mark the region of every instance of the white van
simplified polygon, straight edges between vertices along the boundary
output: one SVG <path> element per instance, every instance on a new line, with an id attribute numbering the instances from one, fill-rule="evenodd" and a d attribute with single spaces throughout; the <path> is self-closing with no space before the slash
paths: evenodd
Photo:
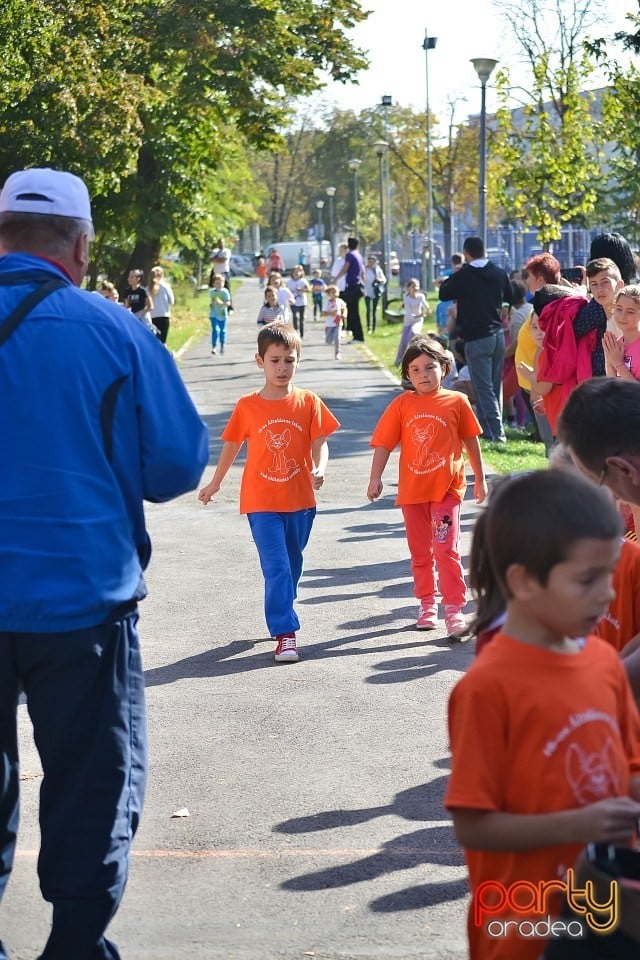
<path id="1" fill-rule="evenodd" d="M 308 276 L 313 269 L 323 269 L 331 265 L 331 249 L 329 241 L 297 241 L 270 244 L 265 251 L 266 259 L 275 248 L 281 256 L 285 265 L 285 272 L 290 272 L 293 267 L 301 262 L 301 257 L 304 257 L 305 270 Z"/>

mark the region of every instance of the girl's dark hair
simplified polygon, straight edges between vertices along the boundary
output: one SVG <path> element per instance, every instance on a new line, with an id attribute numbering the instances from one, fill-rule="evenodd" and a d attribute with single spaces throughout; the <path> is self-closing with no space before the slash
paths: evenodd
<path id="1" fill-rule="evenodd" d="M 506 580 L 507 570 L 514 564 L 520 564 L 544 586 L 553 567 L 565 561 L 574 544 L 581 539 L 611 540 L 621 536 L 623 531 L 620 515 L 606 492 L 579 475 L 557 470 L 544 470 L 503 479 L 495 489 L 474 531 L 470 567 L 470 580 L 478 602 L 476 625 L 486 626 L 504 606 L 510 595 Z M 497 605 L 502 596 L 502 606 Z"/>
<path id="2" fill-rule="evenodd" d="M 492 569 L 487 547 L 487 522 L 490 507 L 486 506 L 478 516 L 474 528 L 469 563 L 469 583 L 476 605 L 475 615 L 469 626 L 470 633 L 476 637 L 490 626 L 505 609 L 505 597 Z M 491 485 L 490 498 L 502 482 L 508 482 L 508 478 L 496 478 Z"/>
<path id="3" fill-rule="evenodd" d="M 527 290 L 526 285 L 520 280 L 515 279 L 511 280 L 512 300 L 513 306 L 519 306 L 523 304 L 526 298 Z"/>
<path id="4" fill-rule="evenodd" d="M 610 258 L 617 266 L 625 285 L 633 283 L 636 278 L 637 272 L 632 250 L 629 244 L 623 236 L 618 233 L 602 233 L 592 239 L 590 249 L 590 260 L 602 258 Z"/>
<path id="5" fill-rule="evenodd" d="M 424 354 L 439 362 L 443 369 L 443 375 L 445 376 L 450 372 L 451 366 L 449 355 L 437 340 L 429 336 L 422 336 L 420 335 L 413 338 L 407 347 L 402 359 L 401 374 L 403 379 L 408 380 L 409 378 L 408 372 L 409 366 L 417 357 Z"/>

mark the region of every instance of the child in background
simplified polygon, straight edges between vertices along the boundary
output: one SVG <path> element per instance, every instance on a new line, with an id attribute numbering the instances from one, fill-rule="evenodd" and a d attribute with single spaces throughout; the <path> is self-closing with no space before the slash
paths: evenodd
<path id="1" fill-rule="evenodd" d="M 266 285 L 267 275 L 268 272 L 265 259 L 264 257 L 259 257 L 256 264 L 255 269 L 256 276 L 258 279 L 260 290 L 264 290 Z"/>
<path id="2" fill-rule="evenodd" d="M 403 329 L 395 361 L 395 365 L 400 365 L 411 338 L 421 333 L 425 316 L 430 316 L 430 309 L 424 295 L 420 290 L 419 280 L 415 279 L 410 279 L 407 284 L 407 291 L 404 297 L 404 314 Z"/>
<path id="3" fill-rule="evenodd" d="M 410 380 L 413 389 L 396 397 L 383 413 L 375 428 L 370 443 L 374 451 L 367 497 L 372 502 L 383 493 L 382 475 L 392 450 L 400 443 L 399 487 L 396 502 L 402 509 L 410 554 L 415 596 L 421 601 L 416 625 L 419 630 L 436 628 L 438 611 L 434 567 L 434 559 L 445 610 L 445 625 L 450 636 L 458 636 L 467 629 L 462 610 L 466 602 L 466 589 L 459 549 L 460 537 L 460 510 L 466 487 L 463 447 L 467 452 L 475 478 L 474 495 L 479 504 L 486 497 L 486 484 L 478 437 L 482 431 L 466 397 L 457 392 L 441 389 L 441 380 L 450 371 L 447 354 L 435 339 L 417 336 L 406 350 L 402 363 L 402 377 Z"/>
<path id="4" fill-rule="evenodd" d="M 640 286 L 635 284 L 622 287 L 616 294 L 613 315 L 613 319 L 621 334 L 618 338 L 614 332 L 607 330 L 603 335 L 603 344 L 606 374 L 629 380 L 640 380 Z"/>
<path id="5" fill-rule="evenodd" d="M 323 314 L 323 295 L 326 285 L 320 269 L 314 269 L 310 282 L 313 308 L 313 321 L 316 322 Z"/>
<path id="6" fill-rule="evenodd" d="M 206 505 L 218 491 L 245 440 L 248 447 L 240 491 L 240 512 L 247 514 L 252 536 L 257 548 L 265 581 L 265 616 L 270 635 L 276 639 L 275 662 L 298 662 L 296 634 L 300 626 L 294 606 L 303 566 L 303 551 L 309 538 L 316 511 L 314 492 L 323 485 L 329 453 L 326 439 L 340 424 L 317 395 L 292 384 L 300 360 L 301 342 L 297 332 L 283 323 L 269 323 L 258 334 L 257 366 L 265 373 L 265 384 L 259 392 L 246 395 L 239 400 L 222 435 L 224 443 L 213 478 L 199 493 L 199 500 Z"/>
<path id="7" fill-rule="evenodd" d="M 284 307 L 278 304 L 277 289 L 271 286 L 265 288 L 264 301 L 257 318 L 257 325 L 261 327 L 276 320 L 284 322 Z"/>
<path id="8" fill-rule="evenodd" d="M 210 311 L 209 315 L 212 331 L 212 346 L 211 353 L 216 355 L 219 338 L 220 346 L 220 353 L 224 355 L 226 340 L 226 327 L 228 316 L 228 310 L 231 299 L 229 291 L 224 285 L 224 278 L 222 274 L 216 274 L 213 278 L 213 285 L 210 291 Z"/>
<path id="9" fill-rule="evenodd" d="M 612 575 L 619 555 L 621 520 L 606 493 L 581 477 L 550 469 L 507 479 L 494 491 L 483 518 L 484 550 L 474 552 L 474 566 L 480 557 L 507 609 L 504 626 L 453 689 L 449 703 L 449 729 L 453 766 L 444 804 L 452 815 L 456 837 L 465 850 L 472 896 L 467 925 L 471 960 L 538 960 L 545 942 L 531 937 L 531 925 L 560 913 L 559 895 L 552 891 L 539 908 L 528 898 L 517 920 L 526 922 L 527 936 L 518 937 L 510 910 L 503 913 L 492 895 L 518 881 L 530 886 L 563 879 L 568 868 L 573 866 L 583 845 L 593 840 L 628 846 L 633 837 L 640 810 L 640 721 L 625 674 L 616 652 L 592 633 L 612 597 Z M 492 933 L 487 930 L 488 921 L 500 921 Z"/>
<path id="10" fill-rule="evenodd" d="M 294 328 L 299 334 L 302 339 L 304 335 L 304 322 L 307 303 L 306 293 L 311 289 L 306 279 L 303 264 L 292 267 L 291 276 L 287 282 L 287 286 L 293 298 L 293 302 L 291 306 L 292 320 Z"/>
<path id="11" fill-rule="evenodd" d="M 277 301 L 283 312 L 283 319 L 287 324 L 290 320 L 290 309 L 294 302 L 294 298 L 288 287 L 284 284 L 282 276 L 279 272 L 270 272 L 268 279 L 269 286 L 273 287 L 276 291 Z"/>
<path id="12" fill-rule="evenodd" d="M 347 305 L 338 295 L 338 289 L 336 285 L 331 284 L 326 287 L 326 298 L 323 310 L 323 314 L 325 318 L 325 340 L 327 344 L 333 344 L 334 348 L 334 359 L 341 359 L 340 341 L 341 333 L 347 311 Z"/>

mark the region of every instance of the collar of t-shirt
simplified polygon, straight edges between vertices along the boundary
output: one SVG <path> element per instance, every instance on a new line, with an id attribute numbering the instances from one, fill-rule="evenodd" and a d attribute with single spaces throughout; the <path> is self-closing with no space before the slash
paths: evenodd
<path id="1" fill-rule="evenodd" d="M 473 260 L 468 262 L 470 266 L 478 268 L 482 268 L 488 264 L 489 260 L 484 258 Z"/>

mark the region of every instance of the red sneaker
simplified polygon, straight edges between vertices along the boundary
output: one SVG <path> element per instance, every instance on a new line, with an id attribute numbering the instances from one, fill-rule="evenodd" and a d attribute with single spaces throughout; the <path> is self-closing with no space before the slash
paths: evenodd
<path id="1" fill-rule="evenodd" d="M 291 663 L 298 662 L 299 658 L 297 649 L 295 632 L 286 634 L 280 635 L 275 637 L 277 645 L 274 656 L 275 662 Z"/>

